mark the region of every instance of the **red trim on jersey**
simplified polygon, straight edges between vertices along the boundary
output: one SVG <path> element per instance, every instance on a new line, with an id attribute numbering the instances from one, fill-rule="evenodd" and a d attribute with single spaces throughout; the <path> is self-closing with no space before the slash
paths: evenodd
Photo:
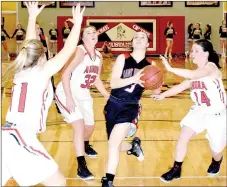
<path id="1" fill-rule="evenodd" d="M 2 130 L 7 130 L 8 131 L 12 130 L 16 132 L 14 133 L 16 133 L 23 144 L 24 146 L 28 146 L 27 145 L 22 137 L 17 129 L 13 128 L 7 128 L 3 127 Z"/>
<path id="2" fill-rule="evenodd" d="M 84 55 L 85 56 L 90 54 L 88 53 L 87 51 Z"/>
<path id="3" fill-rule="evenodd" d="M 84 54 L 88 54 L 91 60 L 94 61 L 96 60 L 96 55 L 97 57 L 95 50 L 95 48 L 94 48 L 95 60 L 93 60 L 90 53 L 86 47 L 86 45 L 84 43 L 83 46 L 87 52 L 87 53 Z"/>
<path id="4" fill-rule="evenodd" d="M 29 148 L 30 148 L 35 152 L 39 153 L 40 154 L 46 158 L 50 160 L 50 158 L 44 153 L 39 150 L 34 149 L 32 146 L 29 146 Z"/>
<path id="5" fill-rule="evenodd" d="M 19 101 L 18 112 L 24 112 L 25 107 L 25 103 L 26 99 L 27 89 L 28 83 L 22 83 L 21 87 L 21 91 Z"/>
<path id="6" fill-rule="evenodd" d="M 10 111 L 11 113 L 12 103 L 14 90 L 14 86 L 12 87 L 11 96 L 10 109 Z"/>
<path id="7" fill-rule="evenodd" d="M 126 60 L 128 58 L 131 56 L 129 53 L 125 53 L 124 55 Z"/>
<path id="8" fill-rule="evenodd" d="M 61 107 L 65 110 L 70 114 L 70 111 L 62 104 L 57 95 L 55 95 L 56 97 L 55 98 L 58 103 L 59 103 L 60 107 Z"/>
<path id="9" fill-rule="evenodd" d="M 46 88 L 43 92 L 42 99 L 42 103 L 41 114 L 40 123 L 40 127 L 39 131 L 42 131 L 43 123 L 43 109 L 45 108 L 44 97 L 45 94 L 47 90 Z"/>

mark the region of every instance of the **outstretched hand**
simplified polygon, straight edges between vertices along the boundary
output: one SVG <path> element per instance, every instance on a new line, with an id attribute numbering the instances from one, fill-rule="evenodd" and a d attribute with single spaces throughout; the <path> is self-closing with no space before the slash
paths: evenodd
<path id="1" fill-rule="evenodd" d="M 160 59 L 161 59 L 163 64 L 165 67 L 167 71 L 171 71 L 172 68 L 169 64 L 167 60 L 164 56 L 160 55 Z"/>
<path id="2" fill-rule="evenodd" d="M 38 6 L 38 2 L 24 2 L 28 10 L 29 18 L 36 18 L 44 8 L 46 6 L 45 4 L 43 5 L 39 8 Z"/>
<path id="3" fill-rule="evenodd" d="M 158 94 L 153 94 L 149 96 L 154 100 L 163 100 L 165 97 L 161 94 L 156 95 Z"/>
<path id="4" fill-rule="evenodd" d="M 73 23 L 73 24 L 77 24 L 81 25 L 83 19 L 83 15 L 85 10 L 85 7 L 83 7 L 82 11 L 80 11 L 81 7 L 80 8 L 80 3 L 77 3 L 76 9 L 73 5 L 72 9 L 72 13 L 73 17 L 74 18 L 66 20 L 69 21 Z"/>

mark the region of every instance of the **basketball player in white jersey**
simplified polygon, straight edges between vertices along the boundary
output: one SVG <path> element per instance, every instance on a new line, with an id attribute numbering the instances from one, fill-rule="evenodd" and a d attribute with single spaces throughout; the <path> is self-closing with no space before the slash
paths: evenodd
<path id="1" fill-rule="evenodd" d="M 223 157 L 223 151 L 226 145 L 226 94 L 222 80 L 222 72 L 217 68 L 220 68 L 219 63 L 219 58 L 212 45 L 208 40 L 198 40 L 193 44 L 192 53 L 193 62 L 197 64 L 198 68 L 196 70 L 192 70 L 173 68 L 169 65 L 167 60 L 163 57 L 161 57 L 164 64 L 167 70 L 177 75 L 187 79 L 180 84 L 159 95 L 153 95 L 153 99 L 159 100 L 175 95 L 189 88 L 191 97 L 194 103 L 186 116 L 181 122 L 182 129 L 176 147 L 175 161 L 171 170 L 161 176 L 161 181 L 168 182 L 181 177 L 181 166 L 186 155 L 189 140 L 197 134 L 202 133 L 205 129 L 207 132 L 206 138 L 208 138 L 212 155 L 212 161 L 207 172 L 210 175 L 215 175 L 219 173 L 220 167 Z"/>
<path id="2" fill-rule="evenodd" d="M 46 186 L 65 186 L 66 182 L 56 163 L 37 138 L 38 133 L 45 131 L 46 127 L 46 119 L 49 107 L 53 98 L 53 92 L 50 78 L 62 68 L 76 49 L 76 45 L 79 39 L 79 36 L 84 9 L 81 13 L 79 3 L 76 8 L 72 10 L 74 27 L 63 48 L 55 57 L 47 61 L 45 55 L 44 48 L 41 42 L 37 39 L 35 25 L 37 17 L 44 7 L 38 8 L 38 2 L 25 3 L 29 13 L 27 32 L 25 41 L 21 45 L 21 49 L 17 57 L 12 66 L 8 69 L 8 73 L 12 73 L 12 69 L 14 68 L 16 72 L 13 81 L 14 85 L 12 89 L 11 99 L 11 103 L 6 116 L 6 122 L 2 128 L 2 185 L 4 186 L 12 176 L 20 186 L 29 186 L 41 183 Z"/>
<path id="3" fill-rule="evenodd" d="M 86 28 L 82 29 L 81 36 L 83 44 L 78 46 L 73 58 L 69 65 L 65 69 L 62 76 L 62 81 L 58 85 L 56 91 L 56 103 L 57 103 L 62 115 L 67 123 L 72 124 L 73 132 L 73 142 L 75 151 L 77 156 L 78 166 L 78 177 L 84 180 L 90 180 L 94 178 L 91 172 L 88 170 L 84 156 L 84 152 L 90 157 L 96 157 L 97 153 L 89 144 L 89 140 L 93 132 L 94 128 L 94 119 L 93 104 L 93 100 L 90 94 L 90 89 L 94 84 L 101 93 L 105 98 L 109 98 L 109 94 L 106 90 L 100 78 L 101 69 L 102 65 L 102 57 L 99 51 L 95 50 L 95 46 L 98 40 L 97 30 L 92 26 L 87 26 Z"/>

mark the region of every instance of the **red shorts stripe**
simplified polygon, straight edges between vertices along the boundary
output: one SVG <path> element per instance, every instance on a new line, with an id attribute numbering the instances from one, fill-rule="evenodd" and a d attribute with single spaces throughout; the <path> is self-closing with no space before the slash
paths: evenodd
<path id="1" fill-rule="evenodd" d="M 44 153 L 39 150 L 34 149 L 32 146 L 29 146 L 29 148 L 30 148 L 35 152 L 39 153 L 40 154 L 46 158 L 50 160 L 50 158 Z"/>
<path id="2" fill-rule="evenodd" d="M 28 146 L 27 145 L 22 137 L 17 129 L 13 128 L 4 128 L 3 126 L 2 130 L 7 130 L 8 131 L 12 130 L 15 131 L 18 137 L 23 144 L 24 146 Z"/>
<path id="3" fill-rule="evenodd" d="M 65 110 L 70 114 L 70 111 L 62 104 L 57 95 L 54 95 L 57 97 L 55 97 L 57 102 L 59 103 L 60 107 L 61 107 Z"/>

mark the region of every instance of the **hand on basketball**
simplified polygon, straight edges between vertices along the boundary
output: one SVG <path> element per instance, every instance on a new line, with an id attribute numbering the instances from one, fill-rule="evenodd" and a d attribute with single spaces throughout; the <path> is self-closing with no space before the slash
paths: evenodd
<path id="1" fill-rule="evenodd" d="M 169 65 L 169 64 L 167 60 L 164 56 L 160 55 L 160 59 L 161 59 L 163 64 L 168 72 L 169 71 L 173 68 Z"/>
<path id="2" fill-rule="evenodd" d="M 151 98 L 155 100 L 162 100 L 166 97 L 162 95 L 164 94 L 155 95 L 154 93 L 154 95 L 150 95 Z"/>
<path id="3" fill-rule="evenodd" d="M 66 107 L 69 111 L 70 113 L 75 112 L 75 108 L 76 106 L 74 101 L 73 98 L 67 98 L 66 101 Z"/>
<path id="4" fill-rule="evenodd" d="M 80 11 L 81 7 L 80 9 L 80 3 L 77 3 L 76 9 L 73 5 L 72 9 L 72 13 L 73 17 L 74 18 L 66 20 L 69 21 L 73 23 L 74 24 L 82 25 L 81 24 L 83 19 L 83 15 L 85 10 L 85 5 L 82 10 L 83 11 Z"/>
<path id="5" fill-rule="evenodd" d="M 46 6 L 44 3 L 39 9 L 38 4 L 38 2 L 24 2 L 26 7 L 27 7 L 29 16 L 29 18 L 36 18 L 44 8 Z"/>
<path id="6" fill-rule="evenodd" d="M 135 79 L 134 83 L 138 84 L 142 87 L 144 87 L 143 83 L 145 82 L 142 80 L 141 81 L 141 77 L 145 74 L 143 73 L 144 69 L 140 69 L 142 70 L 138 71 L 136 75 L 134 75 L 134 81 Z"/>

